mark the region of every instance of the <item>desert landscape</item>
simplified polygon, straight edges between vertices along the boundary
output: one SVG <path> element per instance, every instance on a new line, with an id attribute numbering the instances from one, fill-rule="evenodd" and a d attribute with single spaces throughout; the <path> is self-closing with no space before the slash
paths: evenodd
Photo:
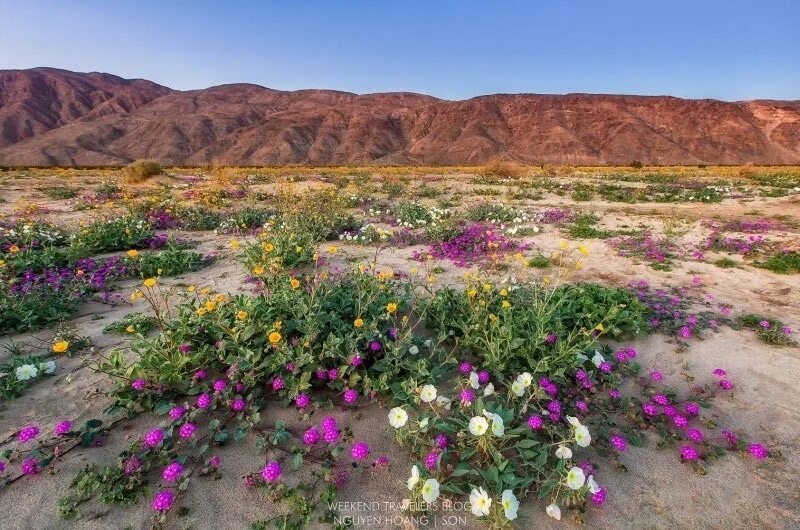
<path id="1" fill-rule="evenodd" d="M 441 167 L 166 167 L 145 160 L 117 169 L 9 168 L 0 173 L 0 284 L 2 479 L 0 498 L 6 528 L 562 528 L 790 528 L 800 526 L 798 475 L 796 381 L 800 374 L 800 168 L 789 166 L 535 166 L 497 158 L 481 166 Z"/>

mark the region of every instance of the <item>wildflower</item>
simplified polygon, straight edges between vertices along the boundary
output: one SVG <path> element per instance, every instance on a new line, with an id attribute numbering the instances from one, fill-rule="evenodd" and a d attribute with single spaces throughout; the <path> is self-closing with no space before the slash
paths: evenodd
<path id="1" fill-rule="evenodd" d="M 358 394 L 357 390 L 353 389 L 347 389 L 344 393 L 344 399 L 345 403 L 350 404 L 352 404 L 356 402 L 358 398 Z"/>
<path id="2" fill-rule="evenodd" d="M 407 481 L 407 486 L 410 492 L 414 487 L 420 479 L 419 469 L 415 464 L 411 470 L 411 477 Z"/>
<path id="3" fill-rule="evenodd" d="M 568 447 L 563 445 L 559 445 L 555 452 L 555 456 L 560 459 L 565 460 L 572 458 L 572 450 Z"/>
<path id="4" fill-rule="evenodd" d="M 151 277 L 144 280 L 143 285 L 148 288 L 153 288 L 156 284 L 157 283 L 156 279 Z"/>
<path id="5" fill-rule="evenodd" d="M 337 368 L 333 368 L 329 370 L 328 369 L 327 375 L 328 379 L 332 380 L 336 380 L 338 377 L 338 370 Z"/>
<path id="6" fill-rule="evenodd" d="M 723 377 L 727 375 L 727 371 L 721 368 L 715 368 L 712 373 L 716 376 L 719 377 Z"/>
<path id="7" fill-rule="evenodd" d="M 371 341 L 369 344 L 369 349 L 374 352 L 376 352 L 380 351 L 381 347 L 381 346 L 380 342 L 376 341 Z"/>
<path id="8" fill-rule="evenodd" d="M 54 431 L 57 436 L 62 436 L 70 432 L 71 426 L 71 422 L 67 420 L 63 420 L 63 421 L 57 424 Z"/>
<path id="9" fill-rule="evenodd" d="M 624 452 L 627 447 L 627 443 L 625 438 L 620 435 L 612 435 L 609 439 L 610 444 L 619 452 Z"/>
<path id="10" fill-rule="evenodd" d="M 173 482 L 179 479 L 183 471 L 183 468 L 181 464 L 177 462 L 174 462 L 165 467 L 162 473 L 162 478 L 166 481 Z"/>
<path id="11" fill-rule="evenodd" d="M 683 459 L 687 461 L 693 461 L 699 459 L 699 454 L 697 450 L 694 446 L 690 445 L 685 445 L 681 447 L 680 453 Z"/>
<path id="12" fill-rule="evenodd" d="M 587 427 L 580 425 L 575 427 L 575 435 L 574 433 L 576 444 L 580 447 L 588 447 L 591 442 L 591 436 Z"/>
<path id="13" fill-rule="evenodd" d="M 323 434 L 323 438 L 326 443 L 330 444 L 337 443 L 339 436 L 339 431 L 336 429 L 329 430 L 325 430 Z"/>
<path id="14" fill-rule="evenodd" d="M 478 416 L 471 418 L 469 425 L 469 429 L 470 433 L 476 436 L 480 436 L 486 433 L 489 427 L 487 420 L 484 417 Z"/>
<path id="15" fill-rule="evenodd" d="M 683 326 L 680 330 L 679 332 L 681 337 L 685 339 L 687 339 L 691 337 L 691 329 L 687 326 Z"/>
<path id="16" fill-rule="evenodd" d="M 392 302 L 391 302 L 387 304 L 386 309 L 389 314 L 393 314 L 396 312 L 397 308 L 397 304 Z"/>
<path id="17" fill-rule="evenodd" d="M 501 437 L 505 434 L 504 426 L 504 422 L 502 418 L 498 415 L 484 410 L 483 415 L 491 420 L 492 434 L 497 437 Z"/>
<path id="18" fill-rule="evenodd" d="M 237 313 L 237 319 L 241 321 L 247 320 L 248 314 L 247 312 L 243 310 L 239 310 Z"/>
<path id="19" fill-rule="evenodd" d="M 52 345 L 52 351 L 56 353 L 62 353 L 66 352 L 69 347 L 69 342 L 65 340 L 60 340 Z"/>
<path id="20" fill-rule="evenodd" d="M 657 415 L 658 414 L 658 410 L 655 404 L 653 403 L 647 402 L 642 405 L 642 410 L 645 415 L 648 416 L 652 417 Z"/>
<path id="21" fill-rule="evenodd" d="M 566 478 L 566 486 L 573 490 L 578 490 L 584 485 L 585 481 L 585 475 L 583 470 L 580 467 L 574 466 L 568 471 Z"/>
<path id="22" fill-rule="evenodd" d="M 235 240 L 231 240 L 230 244 L 230 248 L 234 250 L 236 250 L 240 248 L 240 243 L 238 240 L 234 239 Z"/>
<path id="23" fill-rule="evenodd" d="M 152 508 L 156 511 L 164 512 L 169 510 L 172 506 L 174 502 L 175 498 L 174 494 L 169 490 L 160 490 L 156 495 L 153 500 L 152 504 Z"/>
<path id="24" fill-rule="evenodd" d="M 673 418 L 673 424 L 678 428 L 684 428 L 688 425 L 688 421 L 686 417 L 681 415 L 675 415 Z"/>
<path id="25" fill-rule="evenodd" d="M 761 444 L 757 443 L 749 444 L 748 451 L 754 458 L 760 460 L 765 459 L 769 454 L 767 449 Z"/>
<path id="26" fill-rule="evenodd" d="M 719 382 L 720 387 L 725 390 L 730 390 L 732 389 L 734 385 L 730 380 L 724 379 Z"/>
<path id="27" fill-rule="evenodd" d="M 463 374 L 468 374 L 472 372 L 473 368 L 471 364 L 465 361 L 465 362 L 460 363 L 459 367 L 459 371 Z M 477 373 L 476 376 L 477 378 Z"/>
<path id="28" fill-rule="evenodd" d="M 216 468 L 218 468 L 220 464 L 220 457 L 215 455 L 216 456 L 212 456 L 209 460 L 209 466 Z"/>
<path id="29" fill-rule="evenodd" d="M 20 430 L 17 438 L 19 442 L 25 443 L 37 437 L 40 431 L 38 427 L 34 425 L 28 425 Z"/>
<path id="30" fill-rule="evenodd" d="M 127 256 L 131 258 L 136 258 L 139 254 L 138 250 L 134 249 L 131 249 L 126 252 Z"/>
<path id="31" fill-rule="evenodd" d="M 650 379 L 653 381 L 660 381 L 664 378 L 663 377 L 660 371 L 651 371 L 650 374 Z"/>
<path id="32" fill-rule="evenodd" d="M 209 407 L 211 403 L 211 397 L 208 393 L 204 393 L 197 397 L 199 398 L 196 401 L 196 406 L 199 408 L 204 409 Z"/>
<path id="33" fill-rule="evenodd" d="M 722 434 L 726 439 L 727 441 L 730 446 L 735 446 L 737 442 L 737 438 L 736 434 L 730 431 L 724 430 L 723 429 Z"/>
<path id="34" fill-rule="evenodd" d="M 241 398 L 238 398 L 233 400 L 231 404 L 231 409 L 235 412 L 240 412 L 244 410 L 246 405 L 246 404 L 245 400 Z"/>
<path id="35" fill-rule="evenodd" d="M 185 408 L 184 408 L 180 406 L 176 406 L 171 409 L 168 413 L 171 419 L 176 420 L 183 416 L 186 412 Z"/>
<path id="36" fill-rule="evenodd" d="M 766 329 L 770 328 L 771 325 L 769 321 L 765 320 L 761 320 L 758 325 L 762 328 Z"/>
<path id="37" fill-rule="evenodd" d="M 303 439 L 303 443 L 308 446 L 315 445 L 319 442 L 320 438 L 320 433 L 316 427 L 312 427 L 304 432 Z"/>
<path id="38" fill-rule="evenodd" d="M 146 446 L 152 448 L 158 445 L 162 441 L 164 437 L 164 432 L 160 429 L 157 428 L 150 431 L 146 434 L 144 438 L 144 442 Z"/>
<path id="39" fill-rule="evenodd" d="M 353 444 L 351 452 L 353 459 L 358 460 L 364 460 L 368 456 L 369 452 L 369 447 L 367 443 L 362 441 L 360 441 Z"/>
<path id="40" fill-rule="evenodd" d="M 35 378 L 38 374 L 38 369 L 32 364 L 25 364 L 16 368 L 15 373 L 16 379 L 19 381 L 26 381 L 30 379 Z"/>
<path id="41" fill-rule="evenodd" d="M 703 432 L 697 429 L 689 429 L 686 433 L 686 437 L 692 441 L 698 443 L 702 442 L 704 437 Z"/>
<path id="42" fill-rule="evenodd" d="M 351 366 L 355 367 L 359 367 L 363 364 L 363 360 L 359 355 L 355 355 L 351 358 L 350 362 Z"/>
<path id="43" fill-rule="evenodd" d="M 429 403 L 435 400 L 437 396 L 437 389 L 432 385 L 426 385 L 421 388 L 420 397 L 421 401 L 426 402 L 424 403 Z"/>
<path id="44" fill-rule="evenodd" d="M 492 501 L 482 486 L 480 488 L 472 490 L 470 494 L 470 505 L 472 514 L 479 517 L 484 516 L 489 514 Z"/>
<path id="45" fill-rule="evenodd" d="M 337 430 L 337 423 L 334 417 L 330 416 L 326 416 L 322 421 L 321 425 L 322 425 L 323 430 Z"/>
<path id="46" fill-rule="evenodd" d="M 292 289 L 296 289 L 299 288 L 301 283 L 300 280 L 296 279 L 297 278 L 292 278 L 290 281 L 290 287 L 291 285 Z"/>
<path id="47" fill-rule="evenodd" d="M 478 373 L 478 381 L 480 384 L 484 384 L 488 383 L 490 379 L 490 373 L 484 370 Z"/>
<path id="48" fill-rule="evenodd" d="M 606 493 L 605 489 L 601 488 L 591 494 L 591 499 L 593 503 L 597 506 L 601 506 L 605 503 L 606 497 Z"/>
<path id="49" fill-rule="evenodd" d="M 125 461 L 124 468 L 124 473 L 129 476 L 137 471 L 141 468 L 141 462 L 136 456 L 132 456 Z"/>
<path id="50" fill-rule="evenodd" d="M 227 385 L 226 381 L 222 379 L 219 379 L 214 382 L 212 386 L 214 391 L 218 393 L 223 391 L 227 386 Z"/>
<path id="51" fill-rule="evenodd" d="M 180 427 L 179 431 L 179 435 L 181 439 L 190 439 L 193 435 L 196 429 L 196 425 L 190 422 L 187 422 Z"/>
<path id="52" fill-rule="evenodd" d="M 132 325 L 128 325 L 130 326 L 127 326 L 126 331 L 128 333 L 133 333 L 135 332 L 135 328 Z"/>
<path id="53" fill-rule="evenodd" d="M 423 485 L 422 490 L 422 496 L 426 503 L 432 503 L 438 498 L 440 493 L 439 488 L 439 482 L 435 479 L 427 479 Z"/>
<path id="54" fill-rule="evenodd" d="M 306 394 L 302 393 L 295 396 L 295 404 L 298 408 L 303 409 L 307 407 L 311 404 L 311 398 Z"/>
<path id="55" fill-rule="evenodd" d="M 620 397 L 620 392 L 616 389 L 613 389 L 609 390 L 609 397 L 612 399 L 619 399 Z"/>
<path id="56" fill-rule="evenodd" d="M 657 394 L 652 397 L 653 402 L 660 405 L 664 406 L 669 405 L 669 400 L 667 396 L 663 394 Z"/>
<path id="57" fill-rule="evenodd" d="M 691 416 L 698 416 L 700 412 L 700 408 L 698 404 L 693 402 L 689 402 L 684 405 L 684 408 L 685 412 Z"/>
<path id="58" fill-rule="evenodd" d="M 419 353 L 419 348 L 415 345 L 413 345 L 409 347 L 409 350 L 408 350 L 411 355 L 415 355 Z"/>
<path id="59" fill-rule="evenodd" d="M 399 407 L 395 407 L 390 410 L 388 416 L 390 425 L 395 428 L 398 429 L 406 425 L 408 418 L 408 414 L 403 408 Z"/>
<path id="60" fill-rule="evenodd" d="M 575 406 L 578 411 L 585 414 L 589 411 L 588 404 L 583 400 L 579 400 L 575 402 Z"/>
<path id="61" fill-rule="evenodd" d="M 277 377 L 273 378 L 271 386 L 272 386 L 273 391 L 279 391 L 283 389 L 285 385 L 284 380 L 280 377 Z"/>
<path id="62" fill-rule="evenodd" d="M 561 512 L 559 506 L 555 504 L 551 504 L 546 507 L 546 514 L 552 518 L 560 521 L 561 517 Z"/>
<path id="63" fill-rule="evenodd" d="M 262 471 L 262 478 L 267 482 L 275 482 L 280 476 L 282 472 L 281 467 L 279 463 L 273 460 L 266 464 Z"/>
<path id="64" fill-rule="evenodd" d="M 434 440 L 435 446 L 439 448 L 439 449 L 443 449 L 447 448 L 449 442 L 447 436 L 444 434 L 440 434 L 436 436 Z"/>
<path id="65" fill-rule="evenodd" d="M 268 336 L 268 339 L 271 344 L 276 344 L 282 339 L 281 334 L 276 331 L 272 331 Z"/>
<path id="66" fill-rule="evenodd" d="M 355 328 L 359 328 L 363 327 L 364 323 L 363 319 L 359 318 L 356 318 L 353 323 L 353 324 Z"/>
<path id="67" fill-rule="evenodd" d="M 38 474 L 40 470 L 38 461 L 33 458 L 27 458 L 22 462 L 21 469 L 22 473 L 26 475 L 31 475 Z"/>
<path id="68" fill-rule="evenodd" d="M 517 518 L 517 514 L 519 506 L 519 502 L 518 500 L 511 490 L 507 489 L 502 492 L 501 497 L 501 505 L 503 508 L 505 517 L 509 520 L 514 520 Z"/>
<path id="69" fill-rule="evenodd" d="M 540 430 L 543 426 L 543 420 L 541 416 L 537 415 L 533 415 L 529 417 L 528 422 L 529 427 L 533 430 Z"/>

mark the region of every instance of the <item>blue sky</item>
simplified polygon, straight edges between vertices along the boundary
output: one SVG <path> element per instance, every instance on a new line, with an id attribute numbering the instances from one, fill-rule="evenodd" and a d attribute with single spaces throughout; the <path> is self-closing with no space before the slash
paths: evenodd
<path id="1" fill-rule="evenodd" d="M 182 90 L 233 82 L 251 82 L 278 89 L 327 88 L 363 93 L 401 90 L 425 93 L 448 99 L 460 99 L 488 93 L 515 92 L 556 93 L 579 92 L 644 94 L 733 100 L 755 98 L 800 99 L 800 0 L 724 1 L 711 0 L 619 1 L 611 0 L 489 1 L 414 0 L 246 2 L 242 1 L 124 0 L 0 0 L 0 69 L 52 66 L 81 71 L 104 71 L 127 77 L 142 77 Z"/>

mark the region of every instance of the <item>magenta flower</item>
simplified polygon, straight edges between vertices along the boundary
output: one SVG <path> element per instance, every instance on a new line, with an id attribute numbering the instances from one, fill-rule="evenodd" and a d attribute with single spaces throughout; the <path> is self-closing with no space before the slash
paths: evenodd
<path id="1" fill-rule="evenodd" d="M 336 419 L 332 416 L 327 416 L 323 418 L 321 423 L 323 430 L 337 430 L 337 423 Z"/>
<path id="2" fill-rule="evenodd" d="M 294 372 L 296 368 L 296 364 L 293 362 L 290 361 L 286 363 L 285 367 L 288 372 Z"/>
<path id="3" fill-rule="evenodd" d="M 715 368 L 712 373 L 716 376 L 719 377 L 723 377 L 727 375 L 727 371 L 721 368 Z"/>
<path id="4" fill-rule="evenodd" d="M 244 410 L 246 405 L 246 403 L 244 399 L 240 398 L 235 398 L 231 404 L 231 409 L 236 412 L 240 412 Z"/>
<path id="5" fill-rule="evenodd" d="M 182 439 L 190 439 L 193 435 L 196 430 L 196 425 L 190 422 L 187 422 L 180 427 L 179 432 L 179 437 Z"/>
<path id="6" fill-rule="evenodd" d="M 624 452 L 627 447 L 627 441 L 623 436 L 619 435 L 612 435 L 609 439 L 610 444 L 619 452 Z"/>
<path id="7" fill-rule="evenodd" d="M 680 453 L 683 459 L 687 461 L 695 461 L 700 457 L 699 453 L 695 447 L 691 445 L 685 445 L 681 447 Z"/>
<path id="8" fill-rule="evenodd" d="M 338 369 L 336 368 L 331 368 L 330 370 L 329 368 L 327 375 L 328 379 L 333 381 L 334 380 L 338 379 Z"/>
<path id="9" fill-rule="evenodd" d="M 367 443 L 362 441 L 354 443 L 351 451 L 352 457 L 356 460 L 363 460 L 368 456 L 369 452 L 369 447 Z"/>
<path id="10" fill-rule="evenodd" d="M 675 415 L 673 418 L 673 423 L 675 427 L 683 429 L 684 428 L 688 426 L 688 420 L 685 416 L 679 415 Z"/>
<path id="11" fill-rule="evenodd" d="M 185 414 L 186 410 L 185 408 L 180 406 L 175 406 L 177 407 L 173 407 L 169 412 L 169 415 L 171 419 L 176 420 L 183 416 Z"/>
<path id="12" fill-rule="evenodd" d="M 488 371 L 483 370 L 478 373 L 478 381 L 481 385 L 486 384 L 488 383 L 490 379 L 490 375 Z"/>
<path id="13" fill-rule="evenodd" d="M 282 472 L 281 467 L 279 463 L 273 460 L 266 464 L 262 471 L 262 478 L 267 482 L 273 482 L 277 481 L 280 476 Z"/>
<path id="14" fill-rule="evenodd" d="M 734 386 L 734 385 L 730 380 L 724 379 L 719 382 L 720 387 L 724 390 L 731 390 Z"/>
<path id="15" fill-rule="evenodd" d="M 158 445 L 162 441 L 164 437 L 164 432 L 160 429 L 157 428 L 150 431 L 146 434 L 144 438 L 144 442 L 146 446 L 152 448 Z"/>
<path id="16" fill-rule="evenodd" d="M 5 472 L 6 468 L 6 462 L 2 460 L 0 460 L 0 473 L 1 473 Z"/>
<path id="17" fill-rule="evenodd" d="M 205 409 L 209 407 L 211 403 L 211 397 L 208 393 L 204 393 L 199 395 L 196 401 L 196 406 L 201 409 Z"/>
<path id="18" fill-rule="evenodd" d="M 40 431 L 38 427 L 34 425 L 30 425 L 21 429 L 18 434 L 18 438 L 17 438 L 19 442 L 25 443 L 37 437 Z"/>
<path id="19" fill-rule="evenodd" d="M 138 471 L 141 467 L 141 462 L 136 456 L 132 456 L 125 461 L 124 472 L 126 475 L 130 475 Z"/>
<path id="20" fill-rule="evenodd" d="M 439 461 L 439 457 L 440 453 L 435 450 L 428 453 L 425 458 L 424 463 L 426 469 L 430 471 L 435 469 L 437 466 Z"/>
<path id="21" fill-rule="evenodd" d="M 193 378 L 197 380 L 203 380 L 207 378 L 207 374 L 205 370 L 198 370 L 194 373 Z"/>
<path id="22" fill-rule="evenodd" d="M 434 442 L 436 447 L 440 449 L 446 449 L 449 443 L 448 437 L 444 434 L 440 434 L 435 437 Z"/>
<path id="23" fill-rule="evenodd" d="M 781 331 L 784 335 L 791 335 L 793 332 L 791 328 L 789 327 L 783 327 Z"/>
<path id="24" fill-rule="evenodd" d="M 322 380 L 323 381 L 327 379 L 328 373 L 325 369 L 320 369 L 316 371 L 316 376 L 318 380 Z"/>
<path id="25" fill-rule="evenodd" d="M 55 434 L 58 436 L 62 436 L 70 432 L 71 426 L 71 421 L 65 420 L 56 425 L 55 430 Z"/>
<path id="26" fill-rule="evenodd" d="M 344 399 L 345 403 L 350 404 L 352 404 L 356 402 L 358 398 L 358 394 L 357 390 L 353 389 L 347 389 L 344 393 Z"/>
<path id="27" fill-rule="evenodd" d="M 137 391 L 141 391 L 145 389 L 147 385 L 147 382 L 143 379 L 136 379 L 131 383 L 131 387 L 135 390 Z"/>
<path id="28" fill-rule="evenodd" d="M 767 458 L 769 454 L 767 449 L 761 444 L 757 443 L 749 444 L 748 451 L 755 459 L 761 460 Z"/>
<path id="29" fill-rule="evenodd" d="M 295 404 L 298 408 L 303 409 L 307 407 L 311 404 L 311 398 L 306 394 L 302 393 L 295 396 Z"/>
<path id="30" fill-rule="evenodd" d="M 691 416 L 698 416 L 700 413 L 700 407 L 697 403 L 691 402 L 689 402 L 684 405 L 684 408 L 685 412 Z"/>
<path id="31" fill-rule="evenodd" d="M 650 374 L 650 379 L 653 381 L 661 381 L 663 378 L 661 372 L 657 371 L 652 371 Z"/>
<path id="32" fill-rule="evenodd" d="M 659 405 L 665 406 L 670 404 L 669 400 L 667 396 L 663 394 L 656 394 L 652 397 L 652 401 Z"/>
<path id="33" fill-rule="evenodd" d="M 601 488 L 595 492 L 591 494 L 591 499 L 593 503 L 597 506 L 601 506 L 605 503 L 606 497 L 606 489 Z"/>
<path id="34" fill-rule="evenodd" d="M 769 321 L 765 320 L 761 320 L 758 325 L 762 328 L 766 329 L 770 328 L 771 325 Z"/>
<path id="35" fill-rule="evenodd" d="M 677 409 L 670 405 L 665 405 L 667 406 L 663 406 L 663 413 L 668 417 L 674 417 L 677 413 Z"/>
<path id="36" fill-rule="evenodd" d="M 284 380 L 280 377 L 275 377 L 272 381 L 272 387 L 273 391 L 279 391 L 283 389 L 285 385 Z"/>
<path id="37" fill-rule="evenodd" d="M 687 339 L 691 337 L 691 330 L 688 326 L 684 326 L 680 329 L 679 333 L 682 338 Z"/>
<path id="38" fill-rule="evenodd" d="M 377 468 L 383 468 L 388 466 L 390 462 L 388 457 L 386 456 L 380 456 L 374 461 L 373 466 Z"/>
<path id="39" fill-rule="evenodd" d="M 358 355 L 356 355 L 351 358 L 350 362 L 351 366 L 356 367 L 360 367 L 363 363 L 363 359 Z"/>
<path id="40" fill-rule="evenodd" d="M 165 467 L 162 473 L 162 478 L 166 481 L 173 482 L 179 479 L 183 471 L 183 467 L 179 462 L 174 462 Z"/>
<path id="41" fill-rule="evenodd" d="M 220 466 L 221 461 L 220 457 L 215 455 L 216 456 L 212 456 L 209 460 L 209 466 L 216 468 Z"/>
<path id="42" fill-rule="evenodd" d="M 584 414 L 588 412 L 589 408 L 588 409 L 588 405 L 585 401 L 581 400 L 579 400 L 575 402 L 575 406 L 577 410 Z"/>
<path id="43" fill-rule="evenodd" d="M 643 413 L 647 416 L 653 417 L 658 415 L 658 411 L 657 406 L 653 403 L 647 402 L 642 405 L 642 409 Z"/>
<path id="44" fill-rule="evenodd" d="M 469 363 L 465 361 L 459 365 L 459 369 L 460 373 L 465 374 L 465 375 L 471 373 L 473 370 L 473 366 Z"/>
<path id="45" fill-rule="evenodd" d="M 544 423 L 542 417 L 538 415 L 533 415 L 529 417 L 528 422 L 529 427 L 533 430 L 538 430 L 542 428 Z"/>
<path id="46" fill-rule="evenodd" d="M 607 361 L 602 361 L 598 367 L 602 372 L 606 373 L 610 373 L 612 370 L 612 365 Z"/>
<path id="47" fill-rule="evenodd" d="M 168 490 L 160 490 L 155 496 L 153 500 L 152 505 L 153 510 L 157 511 L 162 512 L 168 511 L 172 506 L 175 500 L 175 497 L 172 491 Z"/>
<path id="48" fill-rule="evenodd" d="M 225 389 L 227 385 L 226 381 L 222 379 L 217 379 L 213 384 L 213 390 L 217 393 L 221 392 Z"/>
<path id="49" fill-rule="evenodd" d="M 736 445 L 737 441 L 737 436 L 736 434 L 732 432 L 727 430 L 723 430 L 722 435 L 726 438 L 727 442 L 731 447 Z"/>
<path id="50" fill-rule="evenodd" d="M 339 430 L 335 429 L 325 430 L 323 434 L 323 440 L 329 444 L 333 444 L 337 442 L 339 438 Z"/>
<path id="51" fill-rule="evenodd" d="M 185 354 L 186 354 L 190 351 L 191 347 L 189 344 L 180 344 L 178 348 L 180 353 Z"/>
<path id="52" fill-rule="evenodd" d="M 24 475 L 31 475 L 38 474 L 40 471 L 39 464 L 37 460 L 33 458 L 26 458 L 22 463 L 21 470 Z"/>
<path id="53" fill-rule="evenodd" d="M 615 389 L 611 389 L 610 391 L 609 389 L 609 397 L 612 399 L 618 399 L 620 398 L 620 394 L 619 390 Z"/>
<path id="54" fill-rule="evenodd" d="M 310 446 L 315 445 L 319 442 L 320 438 L 320 433 L 316 427 L 312 427 L 304 432 L 303 439 L 303 444 Z"/>
<path id="55" fill-rule="evenodd" d="M 466 406 L 471 405 L 475 398 L 475 394 L 473 390 L 469 388 L 461 389 L 460 396 L 460 400 L 462 405 Z"/>
<path id="56" fill-rule="evenodd" d="M 686 433 L 688 439 L 696 443 L 701 443 L 704 439 L 704 435 L 701 430 L 695 429 L 689 429 Z"/>

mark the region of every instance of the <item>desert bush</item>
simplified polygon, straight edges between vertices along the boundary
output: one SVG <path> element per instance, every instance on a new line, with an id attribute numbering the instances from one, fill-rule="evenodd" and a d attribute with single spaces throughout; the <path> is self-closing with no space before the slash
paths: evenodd
<path id="1" fill-rule="evenodd" d="M 163 167 L 158 163 L 151 160 L 137 160 L 125 167 L 123 174 L 127 183 L 141 183 L 152 177 L 163 173 Z"/>
<path id="2" fill-rule="evenodd" d="M 511 179 L 518 179 L 524 177 L 528 172 L 527 167 L 515 161 L 498 157 L 490 159 L 479 171 L 480 175 Z"/>

